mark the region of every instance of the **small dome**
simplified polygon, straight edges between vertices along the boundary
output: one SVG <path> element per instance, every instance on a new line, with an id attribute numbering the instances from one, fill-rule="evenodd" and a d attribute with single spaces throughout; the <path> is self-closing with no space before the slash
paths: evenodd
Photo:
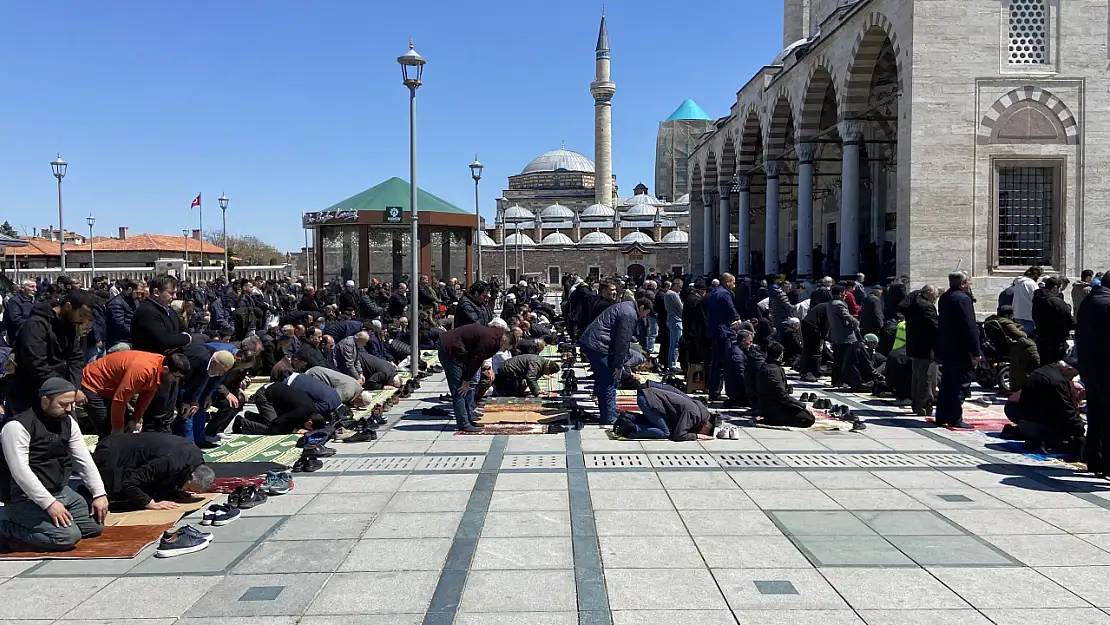
<path id="1" fill-rule="evenodd" d="M 486 232 L 482 231 L 479 234 L 479 239 L 481 246 L 486 247 L 496 246 L 498 245 Z"/>
<path id="2" fill-rule="evenodd" d="M 554 204 L 543 209 L 540 214 L 541 218 L 546 221 L 559 221 L 573 218 L 574 212 L 570 209 L 559 204 Z"/>
<path id="3" fill-rule="evenodd" d="M 530 221 L 534 219 L 534 214 L 527 209 L 520 206 L 512 206 L 504 211 L 503 220 L 507 223 L 521 223 L 526 221 Z"/>
<path id="4" fill-rule="evenodd" d="M 505 242 L 506 246 L 534 247 L 536 244 L 532 238 L 526 234 L 520 233 L 513 233 L 505 238 Z"/>
<path id="5" fill-rule="evenodd" d="M 668 244 L 689 244 L 689 236 L 687 232 L 679 230 L 675 230 L 663 236 L 661 243 Z"/>
<path id="6" fill-rule="evenodd" d="M 595 204 L 585 208 L 580 214 L 581 221 L 600 221 L 614 218 L 616 214 L 612 207 L 602 204 Z"/>
<path id="7" fill-rule="evenodd" d="M 554 232 L 544 237 L 540 244 L 541 245 L 573 245 L 574 243 L 570 237 L 560 232 Z"/>
<path id="8" fill-rule="evenodd" d="M 578 244 L 583 245 L 611 245 L 615 243 L 613 239 L 607 234 L 603 232 L 590 232 L 582 237 Z"/>
<path id="9" fill-rule="evenodd" d="M 623 220 L 634 221 L 646 221 L 654 219 L 657 213 L 657 207 L 646 204 L 634 204 L 627 210 L 620 215 Z"/>
<path id="10" fill-rule="evenodd" d="M 583 154 L 565 149 L 560 149 L 544 153 L 532 160 L 521 173 L 526 174 L 542 172 L 555 172 L 560 171 L 594 173 L 595 169 L 594 162 Z"/>
<path id="11" fill-rule="evenodd" d="M 628 244 L 633 243 L 654 244 L 654 240 L 648 234 L 638 231 L 634 231 L 626 235 L 621 239 L 621 243 Z"/>
<path id="12" fill-rule="evenodd" d="M 654 206 L 658 206 L 665 203 L 650 194 L 645 193 L 643 194 L 635 195 L 627 200 L 627 204 L 644 204 Z"/>

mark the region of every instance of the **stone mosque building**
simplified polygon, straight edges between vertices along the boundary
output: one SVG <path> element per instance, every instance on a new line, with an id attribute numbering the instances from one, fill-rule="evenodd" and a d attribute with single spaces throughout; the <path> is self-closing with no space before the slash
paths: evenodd
<path id="1" fill-rule="evenodd" d="M 798 267 L 799 276 L 817 272 L 846 278 L 862 271 L 873 281 L 899 274 L 945 286 L 947 273 L 959 268 L 972 274 L 981 305 L 993 307 L 994 295 L 1031 264 L 1044 265 L 1049 272 L 1074 277 L 1084 269 L 1110 269 L 1110 140 L 1110 77 L 1108 73 L 1108 4 L 1106 0 L 784 0 L 784 49 L 738 91 L 731 113 L 701 138 L 690 159 L 691 261 L 694 274 L 765 274 Z M 822 272 L 819 256 L 832 255 Z"/>
<path id="2" fill-rule="evenodd" d="M 493 230 L 481 233 L 484 274 L 506 276 L 514 282 L 521 276 L 537 275 L 548 284 L 558 284 L 565 273 L 600 276 L 685 273 L 689 268 L 689 193 L 668 202 L 649 194 L 646 185 L 638 184 L 630 198 L 619 198 L 612 170 L 611 126 L 611 101 L 617 87 L 610 79 L 610 53 L 606 23 L 603 15 L 595 53 L 597 79 L 589 86 L 595 102 L 595 159 L 562 147 L 534 158 L 518 175 L 510 176 L 502 197 L 498 198 Z M 691 102 L 692 107 L 684 103 L 672 118 L 676 122 L 687 112 L 701 110 Z"/>

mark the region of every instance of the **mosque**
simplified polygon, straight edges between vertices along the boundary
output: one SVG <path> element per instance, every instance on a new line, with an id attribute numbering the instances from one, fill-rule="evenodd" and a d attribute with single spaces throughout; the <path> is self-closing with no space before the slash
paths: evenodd
<path id="1" fill-rule="evenodd" d="M 611 100 L 617 88 L 610 78 L 610 53 L 606 22 L 603 15 L 595 53 L 596 77 L 589 87 L 595 103 L 595 144 L 594 159 L 564 147 L 543 153 L 528 163 L 521 173 L 508 177 L 508 187 L 498 199 L 493 229 L 481 233 L 483 268 L 486 275 L 504 275 L 514 282 L 522 276 L 539 276 L 544 282 L 557 284 L 568 271 L 604 277 L 613 275 L 682 274 L 689 270 L 689 192 L 674 197 L 674 190 L 686 188 L 686 158 L 698 138 L 713 121 L 689 99 L 661 125 L 657 162 L 656 183 L 664 179 L 667 200 L 654 196 L 642 182 L 636 186 L 631 197 L 619 198 L 612 170 L 611 124 Z"/>

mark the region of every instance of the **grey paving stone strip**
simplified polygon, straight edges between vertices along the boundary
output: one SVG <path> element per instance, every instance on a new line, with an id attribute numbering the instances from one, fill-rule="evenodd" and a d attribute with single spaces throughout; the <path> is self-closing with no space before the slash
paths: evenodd
<path id="1" fill-rule="evenodd" d="M 570 429 L 566 434 L 567 469 L 574 568 L 577 591 L 580 625 L 611 625 L 611 616 L 603 572 L 589 488 L 582 450 L 580 431 Z"/>
<path id="2" fill-rule="evenodd" d="M 509 437 L 499 434 L 494 440 L 485 458 L 461 521 L 451 545 L 447 558 L 423 621 L 423 625 L 451 625 L 458 610 L 467 577 L 475 555 L 477 545 L 488 511 L 496 481 L 505 453 Z"/>

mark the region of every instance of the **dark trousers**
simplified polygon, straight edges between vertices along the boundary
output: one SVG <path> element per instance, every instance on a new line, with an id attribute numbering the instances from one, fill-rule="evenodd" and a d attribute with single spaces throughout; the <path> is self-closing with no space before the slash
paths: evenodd
<path id="1" fill-rule="evenodd" d="M 523 379 L 513 378 L 503 375 L 495 376 L 493 387 L 498 396 L 509 397 L 523 397 L 528 388 Z"/>
<path id="2" fill-rule="evenodd" d="M 721 393 L 724 375 L 724 361 L 727 356 L 726 352 L 729 339 L 710 339 L 710 347 L 711 351 L 708 381 L 708 394 L 710 398 L 717 398 Z"/>
<path id="3" fill-rule="evenodd" d="M 310 401 L 303 401 L 302 394 L 287 393 L 295 401 L 287 401 L 285 397 L 281 392 L 290 387 L 279 387 L 276 392 L 270 391 L 281 384 L 277 383 L 259 390 L 254 396 L 254 402 L 258 412 L 258 420 L 254 424 L 265 427 L 267 431 L 247 431 L 248 428 L 253 428 L 250 418 L 241 419 L 242 433 L 249 434 L 288 434 L 301 427 L 315 412 L 315 405 Z"/>
<path id="4" fill-rule="evenodd" d="M 58 494 L 56 499 L 63 504 L 72 516 L 72 523 L 67 527 L 57 527 L 46 511 L 27 499 L 9 503 L 0 508 L 0 535 L 12 540 L 16 540 L 43 551 L 66 551 L 74 548 L 81 539 L 100 536 L 103 531 L 103 525 L 91 517 L 89 505 L 85 498 L 66 486 Z"/>
<path id="5" fill-rule="evenodd" d="M 142 430 L 149 432 L 170 432 L 170 426 L 174 419 L 179 386 L 179 382 L 171 381 L 161 387 L 151 402 L 142 418 Z"/>
<path id="6" fill-rule="evenodd" d="M 817 327 L 812 324 L 803 322 L 801 325 L 801 331 L 803 342 L 803 347 L 801 357 L 800 373 L 804 374 L 808 373 L 815 376 L 820 376 L 820 371 L 819 364 L 821 356 L 823 344 Z"/>
<path id="7" fill-rule="evenodd" d="M 1063 360 L 1067 353 L 1066 342 L 1044 337 L 1038 337 L 1034 339 L 1042 365 L 1055 362 Z"/>
<path id="8" fill-rule="evenodd" d="M 1088 466 L 1088 470 L 1102 472 L 1105 467 L 1104 457 L 1110 452 L 1110 375 L 1085 376 L 1083 380 L 1086 389 L 1087 405 L 1087 431 L 1084 448 L 1082 452 L 1083 460 Z"/>
<path id="9" fill-rule="evenodd" d="M 82 385 L 81 391 L 86 395 L 87 402 L 84 407 L 85 412 L 95 428 L 97 435 L 103 438 L 109 435 L 112 429 L 111 414 L 113 400 L 99 395 Z"/>
<path id="10" fill-rule="evenodd" d="M 241 408 L 232 408 L 227 400 L 227 397 L 219 394 L 214 394 L 212 401 L 212 405 L 216 408 L 216 412 L 212 414 L 206 426 L 205 431 L 206 436 L 210 437 L 214 437 L 218 434 L 225 431 Z M 244 404 L 245 398 L 242 394 L 236 394 L 240 407 Z"/>
<path id="11" fill-rule="evenodd" d="M 846 354 L 851 345 L 850 343 L 847 344 L 836 344 L 832 345 L 833 361 L 831 376 L 832 380 L 831 385 L 835 387 L 841 385 L 844 362 Z"/>
<path id="12" fill-rule="evenodd" d="M 962 404 L 970 392 L 973 367 L 969 359 L 968 361 L 942 362 L 941 376 L 935 414 L 936 424 L 941 425 L 952 425 L 962 420 Z"/>
<path id="13" fill-rule="evenodd" d="M 915 412 L 924 411 L 927 404 L 931 406 L 936 404 L 935 394 L 937 375 L 937 367 L 931 358 L 911 358 L 912 373 L 911 392 L 912 407 Z"/>

